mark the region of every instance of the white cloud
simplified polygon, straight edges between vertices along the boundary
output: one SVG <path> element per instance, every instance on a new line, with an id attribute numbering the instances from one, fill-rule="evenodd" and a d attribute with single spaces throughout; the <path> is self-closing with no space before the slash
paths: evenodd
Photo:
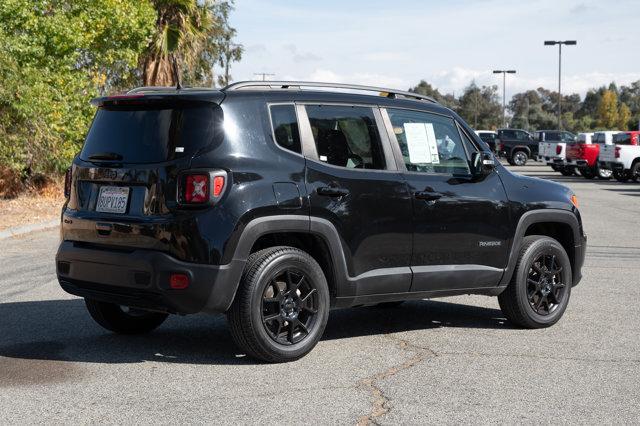
<path id="1" fill-rule="evenodd" d="M 397 77 L 387 75 L 371 73 L 358 73 L 340 74 L 331 70 L 318 68 L 306 75 L 289 75 L 284 77 L 285 80 L 298 80 L 318 82 L 343 83 L 357 84 L 391 88 L 405 90 L 410 86 L 409 82 Z"/>

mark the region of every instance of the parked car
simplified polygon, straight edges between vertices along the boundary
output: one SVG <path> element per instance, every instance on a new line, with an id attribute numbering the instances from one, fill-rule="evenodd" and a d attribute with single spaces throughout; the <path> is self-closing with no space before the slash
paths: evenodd
<path id="1" fill-rule="evenodd" d="M 475 130 L 476 133 L 480 138 L 483 141 L 489 146 L 492 152 L 496 152 L 496 144 L 497 132 L 488 130 Z"/>
<path id="2" fill-rule="evenodd" d="M 600 167 L 611 169 L 615 179 L 621 182 L 625 182 L 631 179 L 637 181 L 640 177 L 640 131 L 629 131 L 619 133 L 613 136 L 613 144 L 604 146 L 601 150 L 600 157 Z"/>
<path id="3" fill-rule="evenodd" d="M 534 138 L 539 141 L 538 156 L 538 161 L 544 162 L 551 167 L 554 171 L 557 171 L 566 176 L 574 175 L 574 167 L 566 167 L 566 147 L 567 143 L 576 142 L 576 135 L 567 131 L 547 130 L 540 130 L 534 133 Z"/>
<path id="4" fill-rule="evenodd" d="M 498 136 L 496 140 L 500 155 L 506 158 L 510 165 L 517 166 L 524 166 L 528 159 L 533 159 L 537 158 L 538 152 L 538 143 L 529 132 L 521 129 L 497 129 Z"/>
<path id="5" fill-rule="evenodd" d="M 612 171 L 607 168 L 601 167 L 598 159 L 601 147 L 607 145 L 611 145 L 613 141 L 613 137 L 618 131 L 603 131 L 594 133 L 590 142 L 588 138 L 580 139 L 574 143 L 569 144 L 567 148 L 567 166 L 571 167 L 576 167 L 580 174 L 587 179 L 592 179 L 596 176 L 601 179 L 606 180 L 610 179 L 612 175 Z"/>
<path id="6" fill-rule="evenodd" d="M 348 307 L 463 294 L 496 295 L 507 320 L 526 328 L 548 327 L 558 321 L 566 309 L 572 289 L 579 281 L 587 245 L 576 198 L 570 189 L 557 183 L 511 173 L 499 163 L 470 127 L 454 112 L 426 96 L 383 88 L 337 85 L 337 89 L 351 88 L 349 93 L 336 91 L 334 83 L 270 82 L 237 82 L 220 90 L 202 89 L 139 88 L 125 95 L 93 99 L 97 112 L 82 148 L 67 174 L 61 222 L 61 241 L 56 257 L 57 278 L 65 291 L 84 298 L 89 313 L 100 326 L 117 333 L 133 334 L 149 332 L 162 324 L 168 314 L 226 313 L 234 340 L 245 354 L 270 362 L 292 361 L 309 353 L 322 336 L 331 307 Z"/>

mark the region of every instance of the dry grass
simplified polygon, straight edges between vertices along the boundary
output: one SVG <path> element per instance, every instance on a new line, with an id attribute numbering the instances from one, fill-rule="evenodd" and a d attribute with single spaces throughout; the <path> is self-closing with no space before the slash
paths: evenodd
<path id="1" fill-rule="evenodd" d="M 31 189 L 21 194 L 14 198 L 8 199 L 0 198 L 0 231 L 11 227 L 24 225 L 46 221 L 58 218 L 64 201 L 63 188 L 63 180 L 49 181 L 40 188 L 36 189 Z"/>

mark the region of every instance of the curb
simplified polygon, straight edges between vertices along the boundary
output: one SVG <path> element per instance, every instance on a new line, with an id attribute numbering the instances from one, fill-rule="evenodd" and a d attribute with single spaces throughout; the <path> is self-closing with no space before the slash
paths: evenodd
<path id="1" fill-rule="evenodd" d="M 13 227 L 0 231 L 0 240 L 1 240 L 37 231 L 53 228 L 59 225 L 60 221 L 59 219 L 55 219 L 48 221 L 39 223 Z"/>

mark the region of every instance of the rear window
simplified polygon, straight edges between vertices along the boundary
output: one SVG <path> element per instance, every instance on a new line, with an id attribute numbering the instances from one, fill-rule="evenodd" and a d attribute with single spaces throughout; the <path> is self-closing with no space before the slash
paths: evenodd
<path id="1" fill-rule="evenodd" d="M 125 107 L 102 107 L 97 111 L 79 158 L 88 161 L 120 161 L 128 163 L 151 163 L 167 161 L 190 156 L 213 142 L 217 131 L 221 131 L 220 109 L 218 105 L 200 104 L 168 108 L 166 105 Z"/>
<path id="2" fill-rule="evenodd" d="M 613 138 L 613 142 L 616 144 L 627 145 L 631 145 L 632 141 L 631 134 L 625 133 L 618 133 L 620 134 L 615 134 Z"/>
<path id="3" fill-rule="evenodd" d="M 495 133 L 487 132 L 479 132 L 479 137 L 485 142 L 492 142 L 495 140 L 496 136 L 496 134 Z"/>

